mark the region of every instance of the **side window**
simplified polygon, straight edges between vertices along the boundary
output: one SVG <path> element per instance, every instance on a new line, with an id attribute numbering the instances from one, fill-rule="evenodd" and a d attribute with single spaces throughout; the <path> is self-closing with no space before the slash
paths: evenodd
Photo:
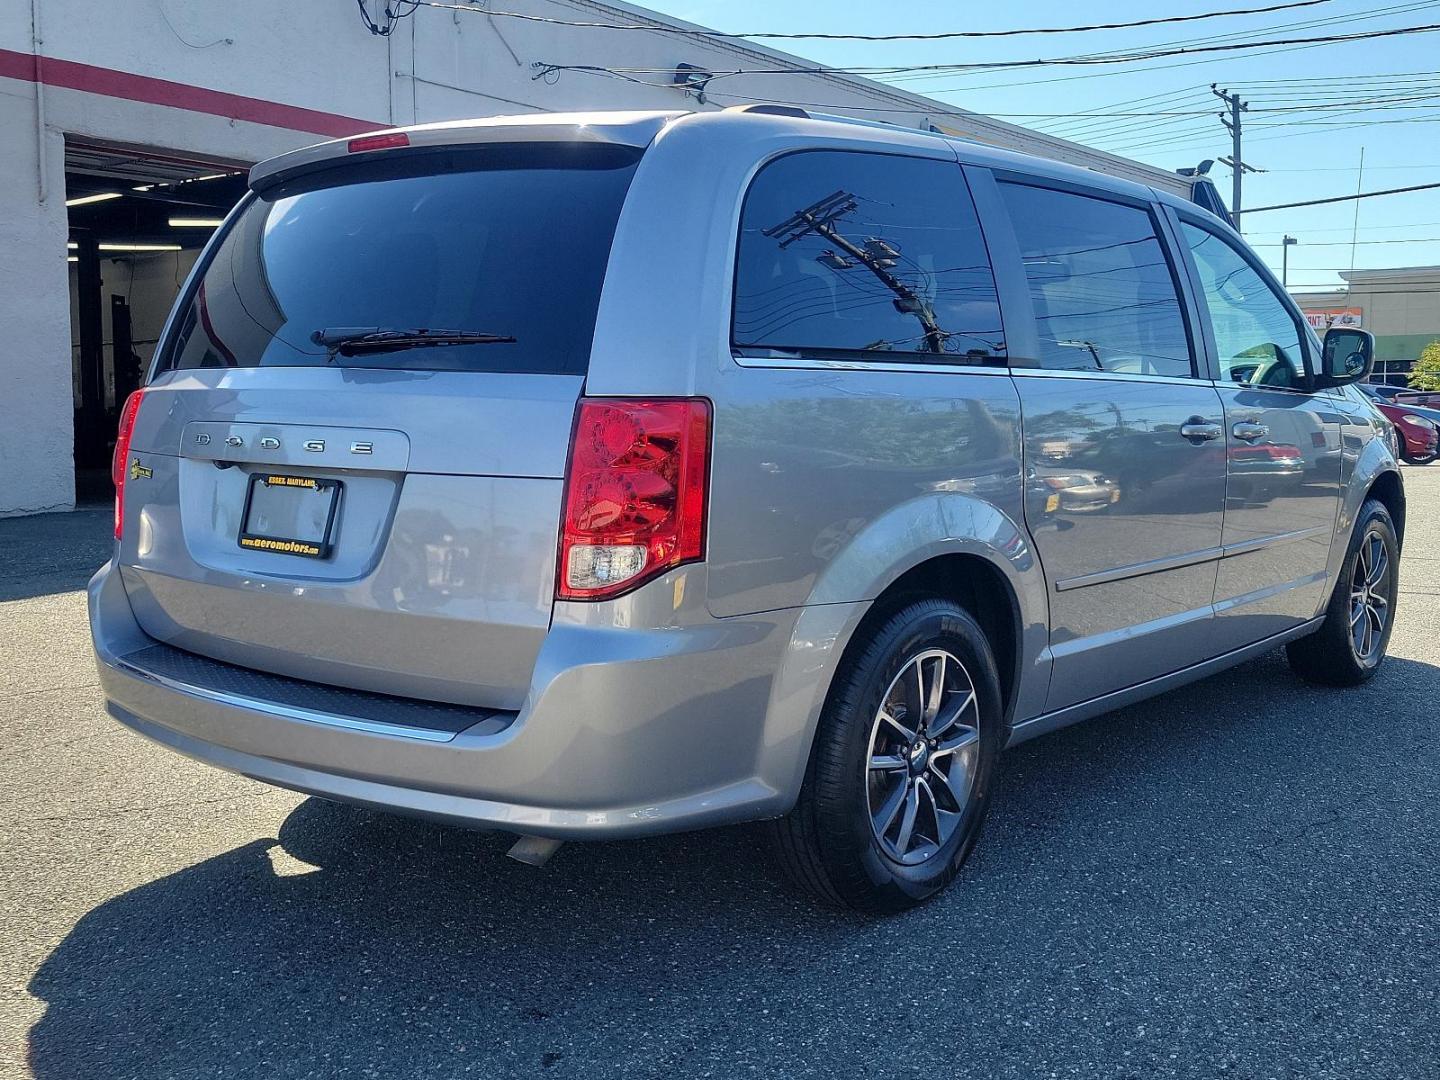
<path id="1" fill-rule="evenodd" d="M 993 275 L 972 202 L 959 166 L 950 162 L 868 153 L 809 151 L 782 156 L 760 171 L 746 197 L 740 226 L 732 334 L 736 347 L 859 353 L 941 354 L 949 362 L 1004 363 L 1004 343 Z"/>
<path id="2" fill-rule="evenodd" d="M 1182 234 L 1197 267 L 1217 348 L 1222 380 L 1243 385 L 1260 385 L 1297 389 L 1305 386 L 1305 356 L 1298 323 L 1282 300 L 1230 242 L 1209 231 L 1182 221 Z"/>
<path id="3" fill-rule="evenodd" d="M 1182 377 L 1195 375 L 1191 350 L 1174 276 L 1151 215 L 1147 210 L 1082 195 L 1019 184 L 999 184 L 1021 250 L 1040 339 L 1039 365 L 1044 368 Z"/>

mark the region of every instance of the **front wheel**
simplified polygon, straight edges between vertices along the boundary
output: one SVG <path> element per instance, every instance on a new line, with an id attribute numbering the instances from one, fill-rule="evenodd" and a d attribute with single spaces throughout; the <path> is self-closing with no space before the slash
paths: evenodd
<path id="1" fill-rule="evenodd" d="M 1287 645 L 1287 656 L 1293 671 L 1308 681 L 1331 686 L 1355 686 L 1372 678 L 1383 662 L 1393 626 L 1398 587 L 1399 544 L 1392 520 L 1384 504 L 1372 499 L 1363 503 L 1336 586 L 1319 631 Z"/>
<path id="2" fill-rule="evenodd" d="M 992 794 L 1002 742 L 1003 709 L 996 663 L 983 631 L 968 612 L 952 602 L 931 599 L 914 602 L 890 616 L 851 651 L 838 672 L 821 719 L 800 799 L 791 814 L 774 825 L 778 852 L 792 880 L 817 898 L 835 905 L 875 911 L 898 911 L 929 898 L 950 883 L 975 843 Z"/>
<path id="3" fill-rule="evenodd" d="M 1401 453 L 1402 460 L 1411 465 L 1426 465 L 1431 463 L 1435 460 L 1437 456 L 1436 452 L 1429 452 L 1417 454 Z"/>

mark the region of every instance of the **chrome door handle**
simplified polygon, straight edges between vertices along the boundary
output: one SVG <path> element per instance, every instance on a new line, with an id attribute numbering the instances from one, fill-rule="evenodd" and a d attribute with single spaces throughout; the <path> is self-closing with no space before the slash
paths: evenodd
<path id="1" fill-rule="evenodd" d="M 1250 422 L 1239 422 L 1232 427 L 1232 434 L 1237 439 L 1249 443 L 1253 443 L 1265 438 L 1269 435 L 1269 428 L 1261 424 Z"/>
<path id="2" fill-rule="evenodd" d="M 1195 443 L 1215 440 L 1223 437 L 1223 429 L 1221 425 L 1207 420 L 1199 416 L 1194 416 L 1179 427 L 1179 433 L 1182 437 Z"/>

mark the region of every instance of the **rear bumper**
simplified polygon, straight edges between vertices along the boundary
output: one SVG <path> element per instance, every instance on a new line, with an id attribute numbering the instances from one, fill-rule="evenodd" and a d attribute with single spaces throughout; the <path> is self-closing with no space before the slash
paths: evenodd
<path id="1" fill-rule="evenodd" d="M 477 723 L 451 731 L 376 724 L 372 718 L 261 700 L 193 677 L 147 670 L 142 659 L 157 644 L 137 626 L 118 573 L 108 564 L 93 577 L 89 589 L 91 628 L 108 712 L 121 723 L 164 746 L 208 764 L 301 792 L 467 826 L 570 839 L 647 835 L 777 815 L 790 808 L 796 793 L 767 778 L 796 771 L 776 760 L 777 748 L 764 734 L 772 680 L 790 640 L 795 611 L 653 631 L 568 624 L 558 620 L 545 641 L 524 707 L 517 714 L 477 714 Z M 779 753 L 804 753 L 799 745 Z"/>

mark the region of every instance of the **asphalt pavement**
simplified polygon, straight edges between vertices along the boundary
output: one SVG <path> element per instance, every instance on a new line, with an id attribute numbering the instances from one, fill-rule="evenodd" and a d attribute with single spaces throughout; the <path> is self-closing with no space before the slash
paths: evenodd
<path id="1" fill-rule="evenodd" d="M 0 521 L 0 1077 L 54 1080 L 492 1077 L 988 1077 L 1421 1078 L 1440 1074 L 1440 745 L 1440 465 L 1405 471 L 1411 509 L 1397 626 L 1383 674 L 1359 691 L 1319 690 L 1296 681 L 1279 654 L 1015 749 L 981 846 L 950 893 L 912 913 L 878 921 L 817 908 L 779 883 L 758 828 L 743 827 L 647 841 L 567 846 L 541 871 L 504 859 L 507 840 L 324 803 L 212 770 L 155 747 L 104 717 L 85 631 L 83 582 L 108 553 L 109 510 Z"/>

